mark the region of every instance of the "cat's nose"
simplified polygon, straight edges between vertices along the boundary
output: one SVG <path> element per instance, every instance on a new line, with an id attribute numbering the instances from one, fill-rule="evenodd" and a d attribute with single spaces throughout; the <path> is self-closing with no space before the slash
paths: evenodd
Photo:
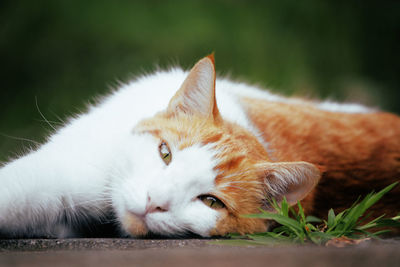
<path id="1" fill-rule="evenodd" d="M 146 210 L 146 214 L 151 213 L 160 212 L 164 212 L 168 211 L 169 207 L 169 203 L 167 202 L 160 203 L 156 201 L 154 201 L 149 195 L 147 199 Z"/>

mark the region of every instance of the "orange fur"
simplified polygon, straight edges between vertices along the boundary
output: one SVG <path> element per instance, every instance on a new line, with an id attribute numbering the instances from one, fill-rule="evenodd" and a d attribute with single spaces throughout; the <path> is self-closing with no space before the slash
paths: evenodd
<path id="1" fill-rule="evenodd" d="M 311 105 L 276 103 L 256 99 L 244 98 L 242 102 L 246 109 L 251 120 L 261 131 L 264 140 L 269 143 L 272 152 L 269 156 L 276 161 L 306 161 L 320 166 L 324 171 L 318 186 L 302 201 L 308 213 L 323 217 L 327 215 L 327 209 L 334 208 L 339 211 L 350 206 L 360 195 L 364 195 L 374 190 L 378 190 L 400 179 L 400 120 L 398 116 L 382 112 L 359 114 L 336 113 L 319 110 Z M 374 215 L 395 215 L 400 209 L 399 195 L 400 187 L 397 187 L 373 207 Z"/>
<path id="2" fill-rule="evenodd" d="M 250 120 L 260 131 L 264 140 L 268 145 L 268 152 L 252 133 L 238 125 L 224 120 L 220 115 L 215 99 L 215 73 L 213 55 L 200 60 L 191 71 L 180 89 L 170 102 L 167 110 L 149 119 L 143 121 L 137 126 L 136 131 L 150 133 L 160 140 L 167 140 L 169 146 L 181 150 L 196 144 L 211 145 L 217 152 L 216 156 L 218 164 L 215 168 L 218 174 L 215 180 L 215 190 L 209 193 L 219 198 L 226 205 L 226 209 L 221 209 L 219 219 L 211 235 L 223 235 L 230 232 L 248 233 L 267 230 L 268 222 L 256 219 L 243 218 L 243 214 L 257 213 L 260 207 L 265 206 L 266 200 L 271 197 L 282 197 L 278 194 L 291 194 L 300 200 L 306 195 L 302 202 L 307 213 L 322 217 L 326 215 L 329 208 L 333 208 L 339 211 L 350 206 L 358 196 L 377 190 L 400 179 L 400 118 L 388 113 L 347 114 L 319 110 L 309 102 L 280 103 L 251 98 L 242 98 L 241 102 Z M 373 210 L 378 215 L 382 214 L 393 215 L 400 210 L 399 197 L 400 187 L 397 187 L 382 200 Z M 211 70 L 211 75 L 199 86 L 198 79 L 204 79 L 203 73 Z M 285 176 L 294 176 L 295 180 L 284 183 Z M 201 96 L 197 103 L 193 96 Z"/>
<path id="3" fill-rule="evenodd" d="M 157 133 L 155 136 L 161 140 L 168 140 L 170 146 L 175 147 L 181 150 L 198 143 L 203 144 L 212 144 L 215 148 L 219 152 L 217 156 L 220 163 L 216 168 L 219 174 L 215 180 L 217 190 L 210 193 L 216 196 L 226 204 L 227 210 L 222 212 L 222 217 L 213 233 L 214 234 L 222 235 L 230 232 L 240 232 L 245 233 L 257 231 L 264 231 L 266 227 L 265 223 L 257 219 L 249 219 L 243 218 L 239 215 L 259 212 L 258 208 L 262 206 L 262 202 L 264 194 L 263 188 L 258 180 L 253 178 L 260 176 L 252 166 L 257 162 L 264 160 L 267 156 L 266 152 L 254 136 L 250 135 L 246 130 L 237 125 L 225 122 L 221 125 L 217 124 L 212 120 L 206 120 L 202 117 L 180 113 L 172 118 L 169 114 L 161 113 L 152 118 L 141 122 L 137 127 L 138 131 L 153 133 Z"/>

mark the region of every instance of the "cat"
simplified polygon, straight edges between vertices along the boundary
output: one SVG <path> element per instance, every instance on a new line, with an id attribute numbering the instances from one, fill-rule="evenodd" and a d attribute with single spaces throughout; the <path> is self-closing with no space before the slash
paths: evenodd
<path id="1" fill-rule="evenodd" d="M 381 188 L 400 179 L 400 119 L 395 115 L 378 111 L 356 104 L 340 104 L 329 102 L 317 102 L 282 97 L 246 84 L 216 78 L 214 57 L 211 55 L 200 60 L 189 72 L 173 69 L 145 76 L 123 86 L 94 106 L 89 107 L 87 113 L 76 116 L 50 136 L 47 142 L 38 149 L 5 164 L 0 170 L 0 237 L 7 238 L 49 237 L 73 237 L 99 235 L 140 237 L 163 236 L 183 237 L 192 235 L 204 237 L 221 236 L 231 233 L 248 233 L 268 231 L 271 221 L 243 217 L 244 214 L 258 213 L 260 208 L 270 210 L 269 200 L 274 198 L 279 202 L 285 197 L 291 206 L 300 200 L 306 213 L 324 217 L 329 207 L 339 211 L 349 206 L 359 196 Z M 373 211 L 393 216 L 400 208 L 398 186 L 379 203 Z"/>

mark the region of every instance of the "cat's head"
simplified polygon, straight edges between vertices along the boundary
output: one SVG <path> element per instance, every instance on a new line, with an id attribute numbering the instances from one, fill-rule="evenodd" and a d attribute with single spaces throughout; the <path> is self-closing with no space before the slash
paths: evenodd
<path id="1" fill-rule="evenodd" d="M 169 236 L 177 236 L 192 232 L 201 236 L 224 235 L 231 232 L 248 233 L 267 230 L 268 222 L 258 219 L 245 218 L 240 215 L 258 213 L 261 207 L 268 208 L 267 200 L 274 196 L 278 201 L 285 197 L 291 205 L 305 197 L 316 184 L 320 176 L 320 172 L 314 165 L 304 162 L 289 162 L 271 163 L 268 158 L 268 154 L 263 146 L 253 134 L 238 125 L 224 120 L 219 113 L 215 98 L 215 79 L 214 58 L 210 56 L 199 61 L 190 72 L 181 87 L 170 101 L 167 109 L 151 118 L 141 121 L 134 129 L 131 138 L 131 152 L 119 185 L 114 187 L 113 204 L 122 227 L 129 235 L 142 236 L 151 233 Z"/>

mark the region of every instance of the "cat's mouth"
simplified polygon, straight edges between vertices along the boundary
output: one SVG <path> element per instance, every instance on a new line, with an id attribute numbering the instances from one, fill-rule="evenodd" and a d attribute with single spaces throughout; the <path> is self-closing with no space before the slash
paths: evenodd
<path id="1" fill-rule="evenodd" d="M 149 232 L 148 228 L 146 224 L 142 218 L 132 213 L 127 213 L 123 221 L 123 226 L 128 233 L 136 237 L 141 237 L 146 236 Z"/>
<path id="2" fill-rule="evenodd" d="M 143 218 L 133 213 L 127 213 L 123 221 L 123 226 L 125 230 L 131 235 L 135 237 L 148 239 L 164 239 L 187 238 L 205 238 L 200 235 L 188 230 L 180 233 L 164 235 L 163 234 L 155 233 L 149 230 Z"/>

